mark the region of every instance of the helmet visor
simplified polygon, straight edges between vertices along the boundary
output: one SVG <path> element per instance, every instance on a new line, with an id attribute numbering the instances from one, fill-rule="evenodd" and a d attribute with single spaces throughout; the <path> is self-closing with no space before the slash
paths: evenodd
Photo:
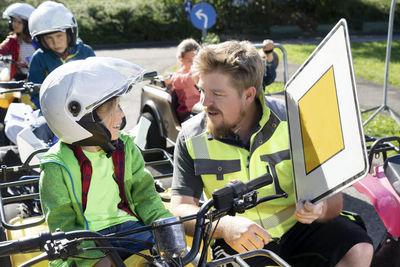
<path id="1" fill-rule="evenodd" d="M 90 104 L 86 108 L 85 106 L 86 110 L 93 110 L 95 109 L 110 99 L 114 97 L 120 96 L 124 95 L 130 91 L 133 85 L 138 83 L 143 80 L 143 76 L 145 72 L 145 69 L 133 63 L 120 59 L 103 57 L 102 62 L 105 66 L 110 68 L 116 71 L 120 74 L 125 77 L 126 81 L 122 86 L 119 86 L 114 90 L 102 96 L 96 101 Z M 95 58 L 98 59 L 99 57 Z"/>

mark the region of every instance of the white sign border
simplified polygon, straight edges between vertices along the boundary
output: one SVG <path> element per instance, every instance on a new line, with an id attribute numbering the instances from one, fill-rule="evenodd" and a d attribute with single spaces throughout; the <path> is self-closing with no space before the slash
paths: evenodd
<path id="1" fill-rule="evenodd" d="M 306 61 L 289 80 L 285 87 L 285 95 L 289 128 L 290 144 L 290 149 L 293 166 L 294 181 L 296 200 L 310 200 L 313 202 L 318 202 L 344 189 L 363 177 L 369 170 L 363 130 L 359 107 L 349 39 L 346 20 L 341 19 L 313 52 Z M 307 175 L 305 171 L 304 156 L 301 144 L 301 134 L 298 101 L 312 86 L 318 79 L 312 81 L 305 76 L 303 71 L 311 68 L 316 69 L 317 65 L 319 73 L 315 74 L 316 77 L 321 77 L 330 67 L 334 65 L 335 60 L 345 64 L 347 68 L 334 70 L 335 76 L 335 82 L 338 88 L 345 86 L 352 86 L 352 93 L 349 89 L 343 96 L 342 92 L 337 91 L 339 110 L 344 106 L 349 107 L 354 111 L 346 115 L 346 121 L 341 114 L 344 144 L 345 149 L 337 153 L 333 158 L 328 160 Z M 344 42 L 342 42 L 345 47 L 347 54 L 346 62 L 342 62 L 344 57 L 338 57 L 334 55 L 330 58 L 325 58 L 319 59 L 318 54 L 329 48 L 333 38 L 344 38 Z M 348 132 L 349 127 L 354 129 L 354 125 L 348 125 L 348 121 L 354 123 L 356 120 L 358 129 L 357 133 Z M 307 82 L 311 85 L 308 86 L 297 86 Z M 355 153 L 360 157 L 348 158 Z M 320 177 L 324 177 L 324 183 L 321 183 Z M 346 79 L 336 79 L 347 75 Z M 340 84 L 346 81 L 351 84 Z M 350 177 L 345 173 L 351 172 Z M 337 179 L 337 177 L 347 177 L 348 178 L 341 178 Z M 332 174 L 332 168 L 336 170 Z M 338 165 L 338 160 L 342 164 Z M 332 49 L 340 49 L 336 47 Z"/>

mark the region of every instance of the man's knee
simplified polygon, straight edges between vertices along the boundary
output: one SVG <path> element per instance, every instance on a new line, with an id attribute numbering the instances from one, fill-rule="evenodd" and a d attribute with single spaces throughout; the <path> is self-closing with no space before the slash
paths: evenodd
<path id="1" fill-rule="evenodd" d="M 370 266 L 372 259 L 374 251 L 372 244 L 363 242 L 365 243 L 359 243 L 353 246 L 345 255 L 342 259 L 337 265 L 338 266 Z"/>
<path id="2" fill-rule="evenodd" d="M 373 245 L 369 243 L 365 243 L 359 243 L 355 245 L 350 249 L 346 255 L 350 253 L 351 254 L 354 256 L 362 256 L 372 258 L 374 250 Z"/>

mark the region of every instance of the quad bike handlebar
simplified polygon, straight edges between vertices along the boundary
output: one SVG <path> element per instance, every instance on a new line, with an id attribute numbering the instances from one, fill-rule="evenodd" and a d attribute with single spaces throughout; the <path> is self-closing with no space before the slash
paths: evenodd
<path id="1" fill-rule="evenodd" d="M 0 82 L 0 90 L 0 94 L 16 92 L 18 92 L 26 94 L 35 93 L 39 93 L 41 85 L 36 83 L 21 81 L 12 81 L 8 82 Z"/>
<path id="2" fill-rule="evenodd" d="M 204 237 L 213 238 L 209 231 L 205 231 L 205 227 L 223 216 L 246 210 L 268 200 L 286 196 L 285 194 L 266 197 L 258 199 L 256 190 L 264 186 L 272 183 L 272 176 L 268 173 L 244 183 L 240 181 L 234 181 L 229 183 L 224 187 L 213 192 L 212 198 L 205 202 L 196 214 L 183 217 L 173 217 L 156 221 L 151 225 L 142 227 L 122 233 L 103 235 L 97 232 L 86 230 L 67 232 L 57 231 L 51 234 L 49 231 L 43 232 L 37 236 L 18 240 L 0 242 L 0 257 L 13 254 L 31 252 L 35 250 L 45 251 L 41 255 L 27 262 L 22 266 L 30 266 L 42 260 L 66 259 L 77 255 L 87 250 L 101 250 L 110 255 L 115 266 L 125 266 L 117 252 L 120 248 L 110 246 L 108 241 L 114 239 L 120 239 L 129 234 L 150 230 L 154 232 L 156 252 L 154 256 L 143 255 L 151 266 L 184 266 L 193 261 L 199 252 L 201 243 Z M 198 266 L 216 266 L 223 263 L 235 261 L 240 264 L 245 258 L 262 255 L 269 257 L 282 266 L 290 266 L 271 251 L 257 250 L 237 255 L 213 262 L 206 263 L 203 257 Z M 176 241 L 180 238 L 177 232 L 177 227 L 182 229 L 181 234 L 184 240 L 183 222 L 196 219 L 195 229 L 192 247 L 186 255 L 182 254 L 186 248 L 186 241 L 184 245 Z M 98 247 L 82 249 L 76 247 L 86 240 L 92 240 L 98 242 Z M 207 247 L 203 244 L 202 256 Z M 158 234 L 160 231 L 168 234 L 163 236 Z M 168 244 L 168 249 L 164 246 Z"/>

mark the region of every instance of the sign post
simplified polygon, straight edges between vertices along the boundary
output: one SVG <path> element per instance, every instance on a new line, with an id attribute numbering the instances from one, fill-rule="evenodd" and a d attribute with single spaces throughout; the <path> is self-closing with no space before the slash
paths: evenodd
<path id="1" fill-rule="evenodd" d="M 211 27 L 215 24 L 216 18 L 216 13 L 214 8 L 210 4 L 204 3 L 200 3 L 195 5 L 192 9 L 190 13 L 190 18 L 193 25 L 194 26 L 202 31 L 203 40 L 205 40 L 207 33 L 207 29 Z"/>

